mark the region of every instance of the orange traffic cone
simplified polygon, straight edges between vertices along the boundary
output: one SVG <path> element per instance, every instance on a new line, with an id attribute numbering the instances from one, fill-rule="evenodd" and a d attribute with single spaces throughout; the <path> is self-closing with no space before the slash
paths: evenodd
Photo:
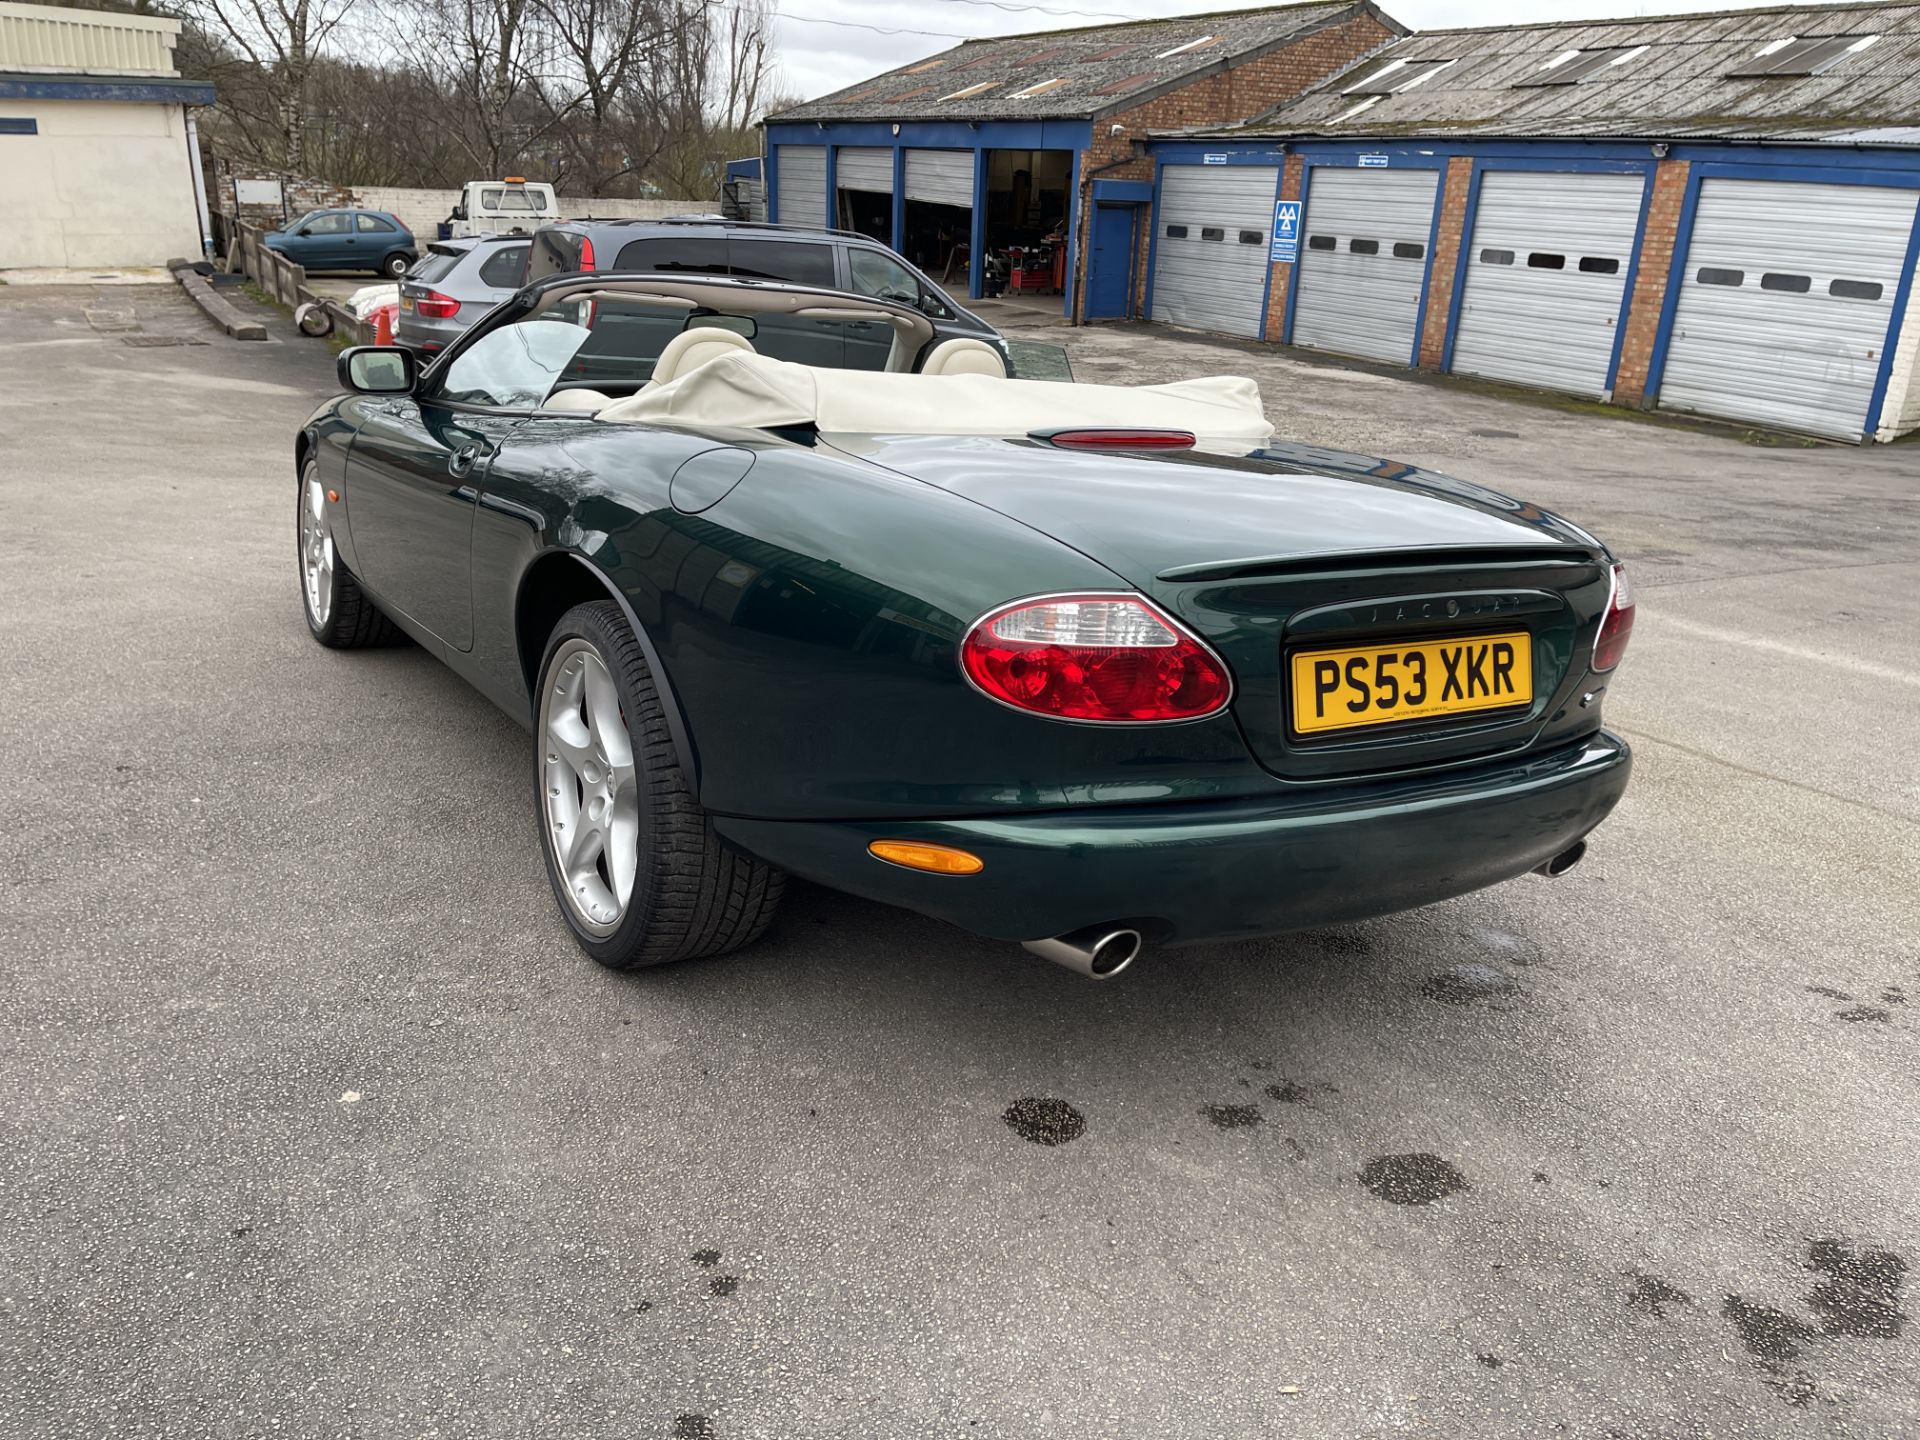
<path id="1" fill-rule="evenodd" d="M 394 344 L 393 329 L 394 306 L 380 306 L 375 312 L 375 330 L 374 345 L 379 346 L 390 346 Z"/>

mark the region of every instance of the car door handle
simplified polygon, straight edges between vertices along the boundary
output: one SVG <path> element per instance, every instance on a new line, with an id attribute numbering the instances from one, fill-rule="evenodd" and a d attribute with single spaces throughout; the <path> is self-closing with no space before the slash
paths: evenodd
<path id="1" fill-rule="evenodd" d="M 447 462 L 449 473 L 456 477 L 463 477 L 471 471 L 480 456 L 480 446 L 469 444 L 451 454 Z"/>

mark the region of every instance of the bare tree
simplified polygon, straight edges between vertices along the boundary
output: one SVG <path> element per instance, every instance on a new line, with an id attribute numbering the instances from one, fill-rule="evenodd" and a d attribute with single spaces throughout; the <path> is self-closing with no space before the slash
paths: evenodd
<path id="1" fill-rule="evenodd" d="M 664 189 L 679 195 L 705 197 L 717 195 L 724 177 L 724 161 L 758 151 L 754 125 L 773 72 L 770 0 L 695 0 L 689 19 L 688 43 L 677 51 L 679 85 L 674 93 L 660 98 L 669 138 L 660 148 L 652 173 Z"/>
<path id="2" fill-rule="evenodd" d="M 478 174 L 528 173 L 591 196 L 665 191 L 677 197 L 710 198 L 718 193 L 726 160 L 758 150 L 755 124 L 771 97 L 773 0 L 54 0 L 77 7 L 176 13 L 187 21 L 176 56 L 184 74 L 215 83 L 218 108 L 202 122 L 211 143 L 234 159 L 347 184 L 456 185 Z"/>
<path id="3" fill-rule="evenodd" d="M 310 117 L 308 90 L 314 67 L 343 21 L 353 9 L 357 0 L 183 0 L 182 10 L 244 57 L 264 79 L 277 114 L 280 144 L 278 162 L 293 172 L 306 171 L 306 143 Z"/>

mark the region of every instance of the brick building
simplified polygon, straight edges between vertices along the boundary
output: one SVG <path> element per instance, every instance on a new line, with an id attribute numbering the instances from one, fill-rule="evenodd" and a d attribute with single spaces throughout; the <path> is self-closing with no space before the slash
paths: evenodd
<path id="1" fill-rule="evenodd" d="M 763 177 L 729 170 L 777 222 L 858 229 L 893 246 L 945 284 L 974 296 L 1000 290 L 1060 297 L 1061 308 L 1075 320 L 1146 315 L 1148 224 L 1156 168 L 1144 145 L 1151 131 L 1236 124 L 1301 94 L 1407 32 L 1368 0 L 1341 0 L 964 42 L 948 51 L 768 118 Z M 1263 220 L 1254 248 L 1268 243 Z"/>
<path id="2" fill-rule="evenodd" d="M 215 99 L 212 86 L 179 78 L 173 59 L 182 21 L 165 17 L 0 1 L 0 171 L 6 214 L 0 225 L 0 268 L 158 266 L 173 258 L 200 256 L 207 225 L 205 197 L 200 193 L 196 111 Z"/>
<path id="3" fill-rule="evenodd" d="M 1149 143 L 1156 197 L 1143 307 L 1156 318 L 1379 361 L 1464 374 L 1640 407 L 1673 408 L 1840 439 L 1891 438 L 1920 428 L 1920 330 L 1913 285 L 1920 229 L 1920 4 L 1890 0 L 1619 21 L 1584 21 L 1411 34 L 1252 122 L 1235 127 L 1156 127 Z M 1271 224 L 1296 229 L 1257 263 L 1231 240 Z M 1226 307 L 1198 281 L 1229 258 L 1238 262 Z"/>

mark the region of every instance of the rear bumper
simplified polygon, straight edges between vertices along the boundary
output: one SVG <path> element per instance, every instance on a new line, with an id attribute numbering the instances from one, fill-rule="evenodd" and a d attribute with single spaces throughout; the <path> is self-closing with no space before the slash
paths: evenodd
<path id="1" fill-rule="evenodd" d="M 1382 916 L 1457 896 L 1524 874 L 1587 835 L 1615 807 L 1628 781 L 1632 759 L 1625 741 L 1600 731 L 1566 749 L 1474 770 L 1252 800 L 920 821 L 794 822 L 715 817 L 715 826 L 729 842 L 790 872 L 834 888 L 944 919 L 990 938 L 1029 940 L 1114 921 L 1134 922 L 1161 944 L 1261 935 Z M 964 878 L 926 875 L 875 860 L 865 847 L 881 838 L 938 842 L 967 849 L 986 861 L 981 873 Z"/>
<path id="2" fill-rule="evenodd" d="M 396 342 L 416 349 L 437 351 L 459 337 L 469 327 L 458 316 L 443 320 L 424 319 L 413 312 L 399 309 L 396 313 L 394 333 Z"/>

